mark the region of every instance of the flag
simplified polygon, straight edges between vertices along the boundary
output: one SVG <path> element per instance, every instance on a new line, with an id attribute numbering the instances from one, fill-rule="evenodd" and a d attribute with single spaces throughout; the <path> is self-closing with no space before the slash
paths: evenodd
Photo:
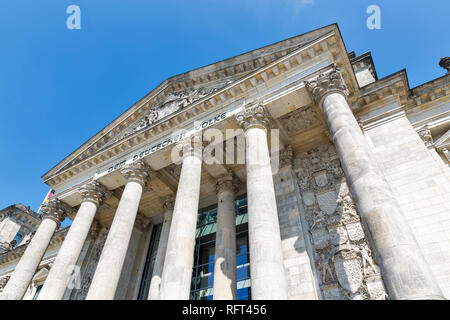
<path id="1" fill-rule="evenodd" d="M 43 205 L 49 202 L 49 199 L 54 195 L 55 191 L 56 190 L 50 189 L 42 203 L 37 212 L 39 215 L 40 209 L 41 211 L 42 205 Z"/>

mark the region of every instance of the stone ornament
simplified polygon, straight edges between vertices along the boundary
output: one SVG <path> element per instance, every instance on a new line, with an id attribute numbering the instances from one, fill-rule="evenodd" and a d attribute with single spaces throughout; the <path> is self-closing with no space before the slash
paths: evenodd
<path id="1" fill-rule="evenodd" d="M 63 202 L 58 199 L 58 198 L 53 197 L 47 202 L 49 203 L 44 204 L 41 209 L 42 213 L 42 219 L 50 219 L 56 222 L 58 229 L 60 225 L 60 224 L 65 218 L 66 216 L 70 215 L 73 211 L 73 209 L 69 206 Z"/>
<path id="2" fill-rule="evenodd" d="M 446 73 L 450 73 L 450 57 L 445 57 L 440 59 L 439 66 L 443 68 L 448 72 Z"/>
<path id="3" fill-rule="evenodd" d="M 294 134 L 301 131 L 318 124 L 320 120 L 318 115 L 314 109 L 310 106 L 301 108 L 289 113 L 286 115 L 280 118 L 280 120 L 285 128 L 289 134 Z"/>
<path id="4" fill-rule="evenodd" d="M 137 214 L 135 222 L 135 226 L 138 230 L 143 231 L 145 230 L 147 226 L 151 223 L 151 218 L 145 216 L 141 214 Z"/>
<path id="5" fill-rule="evenodd" d="M 279 159 L 280 157 L 280 168 L 283 168 L 287 166 L 292 166 L 293 164 L 293 150 L 291 145 L 288 145 L 281 153 Z"/>
<path id="6" fill-rule="evenodd" d="M 266 109 L 262 104 L 257 104 L 250 107 L 244 106 L 244 110 L 236 115 L 235 118 L 243 130 L 246 131 L 251 128 L 256 128 L 269 129 L 269 120 Z"/>
<path id="7" fill-rule="evenodd" d="M 166 196 L 160 199 L 162 206 L 165 210 L 172 210 L 174 209 L 175 201 L 175 196 L 171 194 L 171 195 Z"/>
<path id="8" fill-rule="evenodd" d="M 0 292 L 2 292 L 7 283 L 10 278 L 10 275 L 7 275 L 0 278 Z"/>
<path id="9" fill-rule="evenodd" d="M 144 188 L 146 185 L 150 176 L 151 171 L 147 164 L 143 161 L 139 160 L 137 161 L 129 164 L 122 168 L 120 172 L 126 178 L 127 182 L 136 182 L 138 183 Z"/>
<path id="10" fill-rule="evenodd" d="M 199 88 L 197 89 L 189 88 L 184 90 L 167 94 L 164 98 L 161 99 L 161 103 L 158 105 L 147 103 L 148 112 L 138 119 L 121 133 L 117 135 L 107 143 L 103 149 L 136 133 L 151 126 L 158 121 L 182 109 L 208 95 L 218 90 L 215 88 Z"/>
<path id="11" fill-rule="evenodd" d="M 334 257 L 333 256 L 334 266 L 339 284 L 349 293 L 354 294 L 359 290 L 363 282 L 362 268 L 359 261 L 355 256 L 351 257 L 341 256 L 343 255 L 338 255 Z"/>
<path id="12" fill-rule="evenodd" d="M 73 295 L 70 300 L 85 300 L 99 260 L 102 251 L 108 234 L 108 228 L 102 228 L 98 233 L 93 245 L 89 256 L 84 269 L 82 273 L 82 277 L 80 290 L 73 290 Z"/>
<path id="13" fill-rule="evenodd" d="M 314 258 L 322 296 L 326 299 L 349 299 L 353 300 L 388 299 L 380 271 L 373 258 L 371 250 L 356 206 L 351 195 L 338 157 L 334 146 L 330 144 L 319 147 L 297 155 L 294 168 L 305 208 L 305 216 L 315 253 Z"/>
<path id="14" fill-rule="evenodd" d="M 102 185 L 98 182 L 96 181 L 92 181 L 88 183 L 79 188 L 79 194 L 80 192 L 82 198 L 82 202 L 86 201 L 90 201 L 98 206 L 100 206 L 104 200 L 109 198 L 111 196 L 111 192 L 110 192 Z"/>
<path id="15" fill-rule="evenodd" d="M 235 194 L 236 193 L 238 188 L 235 182 L 231 173 L 228 174 L 223 176 L 217 179 L 216 186 L 216 194 L 218 195 L 223 192 L 227 192 Z"/>
<path id="16" fill-rule="evenodd" d="M 344 81 L 339 66 L 333 65 L 332 71 L 327 73 L 323 73 L 318 76 L 316 80 L 310 81 L 305 81 L 305 86 L 312 95 L 314 102 L 319 106 L 327 94 L 334 92 L 338 92 L 346 96 L 348 95 L 348 91 Z"/>
<path id="17" fill-rule="evenodd" d="M 433 140 L 431 132 L 427 125 L 418 131 L 419 136 L 420 136 L 424 143 L 426 147 L 429 147 L 433 146 Z"/>
<path id="18" fill-rule="evenodd" d="M 182 155 L 181 159 L 183 159 L 187 156 L 194 156 L 200 158 L 198 159 L 202 159 L 204 144 L 205 143 L 202 139 L 202 132 L 197 132 L 197 133 L 178 142 L 175 146 L 178 156 L 182 151 Z M 180 175 L 181 173 L 181 167 L 180 169 Z"/>

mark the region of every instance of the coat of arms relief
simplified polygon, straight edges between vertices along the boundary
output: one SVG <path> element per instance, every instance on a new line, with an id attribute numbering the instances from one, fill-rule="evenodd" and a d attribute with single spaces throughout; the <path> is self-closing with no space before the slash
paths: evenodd
<path id="1" fill-rule="evenodd" d="M 317 274 L 323 299 L 380 300 L 388 299 L 379 268 L 376 264 L 357 209 L 351 195 L 335 149 L 333 145 L 324 145 L 309 151 L 298 155 L 295 161 L 295 169 L 304 206 L 306 210 L 305 214 L 309 229 L 310 236 L 315 252 L 314 257 Z"/>
<path id="2" fill-rule="evenodd" d="M 107 145 L 109 145 L 150 126 L 154 123 L 182 109 L 208 95 L 218 90 L 217 88 L 197 88 L 199 89 L 189 88 L 184 90 L 167 94 L 160 105 L 149 105 L 149 111 L 147 112 L 121 133 L 113 138 Z"/>
<path id="3" fill-rule="evenodd" d="M 72 293 L 70 300 L 85 300 L 98 263 L 108 234 L 108 228 L 103 228 L 100 230 L 92 230 L 96 228 L 91 228 L 92 235 L 95 239 L 86 262 L 82 271 L 81 280 L 81 285 L 79 289 L 75 288 Z"/>

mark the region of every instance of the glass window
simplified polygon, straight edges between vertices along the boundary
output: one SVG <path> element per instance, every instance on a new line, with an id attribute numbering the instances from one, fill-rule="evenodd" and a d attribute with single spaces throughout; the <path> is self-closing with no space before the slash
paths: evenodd
<path id="1" fill-rule="evenodd" d="M 23 238 L 23 234 L 20 232 L 19 232 L 15 235 L 14 240 L 16 241 L 16 245 L 19 245 Z"/>
<path id="2" fill-rule="evenodd" d="M 213 294 L 214 265 L 215 243 L 215 236 L 217 220 L 217 206 L 203 209 L 198 213 L 196 241 L 194 256 L 194 263 L 191 287 L 191 300 L 213 300 Z M 251 300 L 250 289 L 250 266 L 248 246 L 248 229 L 247 198 L 236 200 L 236 214 L 237 266 L 237 300 Z"/>
<path id="3" fill-rule="evenodd" d="M 205 209 L 201 209 L 198 214 L 196 234 L 196 241 L 194 253 L 194 263 L 191 286 L 191 300 L 212 300 L 213 296 L 214 267 L 215 253 L 215 242 L 217 218 L 217 206 L 213 206 Z M 247 199 L 244 198 L 236 200 L 236 210 L 237 270 L 237 300 L 251 300 L 250 285 L 250 266 L 248 244 L 248 228 Z M 144 268 L 143 275 L 138 296 L 139 301 L 147 299 L 155 259 L 162 225 L 156 225 L 156 231 L 152 233 L 151 240 Z"/>
<path id="4" fill-rule="evenodd" d="M 43 286 L 43 284 L 38 286 L 37 287 L 36 291 L 33 297 L 33 300 L 36 300 Z"/>
<path id="5" fill-rule="evenodd" d="M 138 300 L 147 300 L 153 271 L 153 269 L 156 257 L 159 241 L 162 228 L 162 224 L 154 225 L 152 232 L 149 246 L 144 267 L 143 274 L 138 295 Z"/>

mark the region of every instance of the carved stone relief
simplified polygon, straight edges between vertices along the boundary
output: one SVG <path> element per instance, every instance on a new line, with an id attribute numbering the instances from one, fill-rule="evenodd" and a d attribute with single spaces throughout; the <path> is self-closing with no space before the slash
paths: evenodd
<path id="1" fill-rule="evenodd" d="M 216 88 L 200 88 L 196 89 L 191 88 L 181 91 L 168 94 L 159 106 L 154 105 L 150 105 L 150 111 L 145 114 L 122 132 L 114 137 L 107 145 L 110 145 L 127 137 L 141 130 L 150 126 L 159 120 L 164 118 L 169 115 L 178 111 L 208 95 L 217 90 Z"/>
<path id="2" fill-rule="evenodd" d="M 303 201 L 306 211 L 306 218 L 312 243 L 314 247 L 314 258 L 323 299 L 349 299 L 353 300 L 382 299 L 388 299 L 379 269 L 374 260 L 355 204 L 352 198 L 334 146 L 330 144 L 321 146 L 308 152 L 296 156 L 295 163 L 295 170 Z"/>
<path id="3" fill-rule="evenodd" d="M 426 125 L 425 127 L 419 130 L 418 133 L 421 138 L 423 141 L 426 147 L 431 147 L 433 144 L 433 138 L 430 130 Z"/>
<path id="4" fill-rule="evenodd" d="M 10 275 L 7 275 L 0 278 L 0 292 L 2 292 L 8 281 L 10 277 Z"/>
<path id="5" fill-rule="evenodd" d="M 80 290 L 74 290 L 73 296 L 70 300 L 85 300 L 97 266 L 102 251 L 108 234 L 108 228 L 102 228 L 98 233 L 97 239 L 95 240 L 88 258 L 85 263 L 85 269 L 82 275 Z"/>
<path id="6" fill-rule="evenodd" d="M 314 108 L 310 107 L 302 108 L 298 109 L 280 118 L 281 122 L 283 123 L 284 127 L 288 132 L 290 134 L 303 130 L 318 123 L 319 122 L 319 118 L 317 114 L 313 109 Z"/>
<path id="7" fill-rule="evenodd" d="M 162 94 L 161 102 L 156 105 L 148 103 L 148 106 L 150 110 L 118 133 L 111 132 L 109 137 L 104 137 L 106 143 L 99 150 L 104 150 L 113 144 L 125 138 L 150 126 L 169 115 L 178 111 L 208 95 L 220 89 L 220 85 L 215 87 L 207 88 L 188 88 L 184 90 L 167 94 L 163 92 Z M 87 155 L 82 155 L 72 161 L 61 169 L 61 171 L 66 169 L 75 165 L 87 157 Z"/>

